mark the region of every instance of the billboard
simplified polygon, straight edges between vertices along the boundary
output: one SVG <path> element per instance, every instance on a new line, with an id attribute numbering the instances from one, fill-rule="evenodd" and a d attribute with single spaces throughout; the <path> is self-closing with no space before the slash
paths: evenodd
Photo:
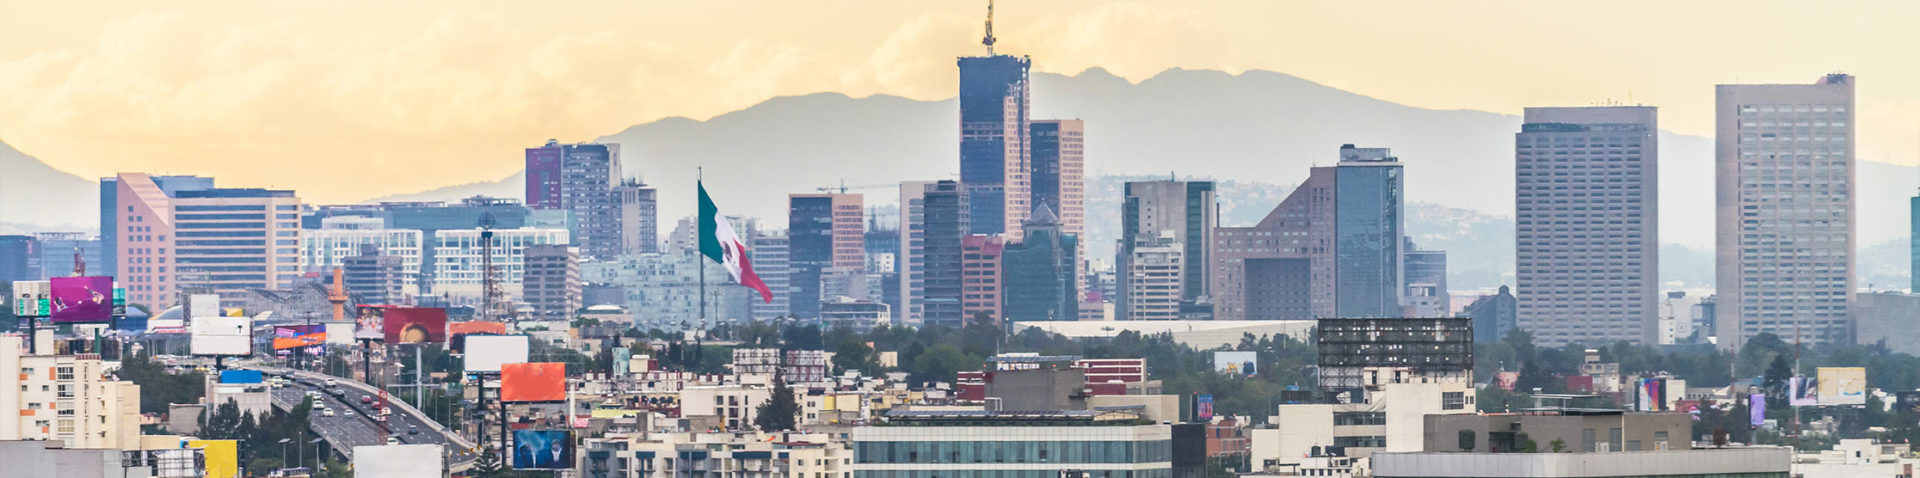
<path id="1" fill-rule="evenodd" d="M 354 331 L 355 323 L 347 322 L 349 323 L 332 323 L 322 324 L 326 335 L 326 344 L 349 345 L 354 344 L 355 335 Z"/>
<path id="2" fill-rule="evenodd" d="M 264 382 L 264 376 L 262 372 L 258 370 L 221 370 L 219 376 L 219 383 L 226 384 L 257 384 Z"/>
<path id="3" fill-rule="evenodd" d="M 363 306 L 358 309 L 356 316 L 354 338 L 360 340 L 384 340 L 383 321 L 383 316 L 386 306 Z"/>
<path id="4" fill-rule="evenodd" d="M 1865 401 L 1867 385 L 1865 369 L 1861 367 L 1819 367 L 1818 372 L 1818 400 L 1821 405 L 1864 405 Z"/>
<path id="5" fill-rule="evenodd" d="M 1214 414 L 1213 405 L 1213 396 L 1210 394 L 1199 394 L 1195 395 L 1194 406 L 1194 415 L 1197 421 L 1210 421 Z"/>
<path id="6" fill-rule="evenodd" d="M 536 469 L 571 469 L 573 465 L 573 445 L 569 430 L 514 430 L 513 434 L 514 448 L 512 463 L 512 468 L 521 470 Z"/>
<path id="7" fill-rule="evenodd" d="M 1767 420 L 1765 417 L 1766 405 L 1765 394 L 1750 394 L 1749 401 L 1750 427 L 1759 427 L 1765 424 Z"/>
<path id="8" fill-rule="evenodd" d="M 505 364 L 527 363 L 530 349 L 529 337 L 522 335 L 476 335 L 465 338 L 470 352 L 465 354 L 465 372 L 483 372 L 498 373 Z"/>
<path id="9" fill-rule="evenodd" d="M 192 355 L 207 356 L 243 356 L 251 354 L 251 319 L 244 317 L 219 317 L 199 317 L 190 319 L 188 326 L 190 337 L 190 351 Z"/>
<path id="10" fill-rule="evenodd" d="M 237 478 L 239 474 L 237 440 L 189 440 L 185 442 L 185 448 L 195 448 L 203 450 L 205 478 Z"/>
<path id="11" fill-rule="evenodd" d="M 212 294 L 194 294 L 189 296 L 185 312 L 189 318 L 198 317 L 206 317 L 223 315 L 220 307 L 218 295 Z"/>
<path id="12" fill-rule="evenodd" d="M 1794 376 L 1789 381 L 1789 405 L 1794 406 L 1815 406 L 1820 404 L 1818 397 L 1818 381 L 1817 377 Z"/>
<path id="13" fill-rule="evenodd" d="M 44 317 L 51 314 L 51 290 L 50 281 L 17 281 L 12 283 L 13 290 L 9 298 L 15 315 L 19 317 Z"/>
<path id="14" fill-rule="evenodd" d="M 365 478 L 388 478 L 435 477 L 443 475 L 443 445 L 433 444 L 412 444 L 406 445 L 356 446 L 353 450 L 352 468 L 356 477 Z"/>
<path id="15" fill-rule="evenodd" d="M 543 362 L 545 363 L 509 363 L 501 366 L 501 400 L 509 402 L 556 402 L 565 400 L 565 363 Z"/>
<path id="16" fill-rule="evenodd" d="M 385 309 L 382 320 L 383 340 L 390 344 L 415 343 L 446 343 L 447 315 L 445 308 L 392 307 Z"/>
<path id="17" fill-rule="evenodd" d="M 1216 372 L 1248 377 L 1256 375 L 1257 371 L 1257 352 L 1249 351 L 1215 351 L 1214 356 L 1214 367 Z"/>
<path id="18" fill-rule="evenodd" d="M 306 351 L 310 355 L 321 355 L 324 345 L 327 341 L 327 335 L 324 325 L 296 325 L 292 326 L 276 326 L 274 338 L 272 342 L 272 349 L 285 356 L 284 351 L 305 347 L 311 347 Z"/>
<path id="19" fill-rule="evenodd" d="M 95 277 L 55 277 L 50 280 L 52 301 L 50 315 L 51 321 L 57 323 L 87 323 L 110 322 L 112 318 L 113 298 L 113 281 L 111 277 L 93 276 Z"/>
<path id="20" fill-rule="evenodd" d="M 447 325 L 449 349 L 456 353 L 464 353 L 465 349 L 464 337 L 471 335 L 504 335 L 506 331 L 505 324 L 500 322 L 474 321 L 466 321 L 462 322 L 452 322 Z"/>

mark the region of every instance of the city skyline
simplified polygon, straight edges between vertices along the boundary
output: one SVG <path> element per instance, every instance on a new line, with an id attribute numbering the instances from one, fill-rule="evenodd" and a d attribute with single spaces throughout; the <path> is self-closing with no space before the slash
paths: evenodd
<path id="1" fill-rule="evenodd" d="M 665 117 L 707 119 L 779 96 L 831 91 L 858 97 L 881 94 L 924 100 L 952 98 L 956 83 L 951 59 L 982 54 L 979 4 L 954 3 L 932 10 L 883 4 L 821 12 L 777 4 L 766 9 L 799 10 L 756 18 L 832 17 L 799 25 L 833 24 L 834 35 L 806 35 L 808 28 L 753 20 L 706 33 L 642 38 L 616 27 L 562 31 L 554 12 L 400 10 L 346 33 L 320 27 L 336 13 L 293 19 L 218 2 L 167 7 L 123 6 L 119 15 L 75 15 L 64 5 L 16 4 L 0 27 L 0 86 L 21 93 L 0 106 L 0 139 L 61 169 L 87 178 L 134 170 L 204 174 L 299 191 L 312 203 L 339 203 L 395 192 L 498 179 L 517 169 L 511 150 L 552 138 L 582 142 Z M 1728 18 L 1711 3 L 1591 12 L 1592 26 L 1517 22 L 1515 17 L 1563 15 L 1574 6 L 1462 9 L 1425 5 L 1407 15 L 1377 17 L 1381 38 L 1358 42 L 1308 42 L 1336 27 L 1305 23 L 1297 29 L 1254 29 L 1260 20 L 1351 16 L 1350 7 L 1254 5 L 1178 6 L 1145 3 L 1015 5 L 999 6 L 999 53 L 1032 56 L 1036 73 L 1074 74 L 1097 66 L 1135 83 L 1172 68 L 1282 72 L 1356 93 L 1423 108 L 1481 110 L 1516 116 L 1523 107 L 1616 101 L 1662 107 L 1663 125 L 1679 134 L 1711 134 L 1712 108 L 1707 92 L 1715 84 L 1796 82 L 1810 73 L 1842 71 L 1861 77 L 1861 160 L 1913 165 L 1920 162 L 1920 144 L 1909 140 L 1920 119 L 1920 62 L 1897 52 L 1916 40 L 1902 27 L 1873 28 L 1916 6 L 1896 3 L 1812 8 L 1776 8 Z M 1551 41 L 1556 52 L 1502 39 L 1552 33 L 1575 40 L 1608 35 L 1619 22 L 1672 33 L 1610 38 L 1605 48 Z M 614 6 L 614 17 L 669 24 L 710 14 L 692 6 Z M 1785 23 L 1810 32 L 1793 42 L 1767 37 L 1734 42 L 1743 29 Z M 1454 25 L 1434 18 L 1499 27 L 1469 36 L 1435 34 Z M 374 181 L 350 181 L 328 163 L 388 174 Z M 259 156 L 277 157 L 288 175 L 276 177 L 250 167 Z M 449 60 L 449 53 L 499 50 L 496 59 Z M 179 57 L 162 69 L 138 62 L 178 56 L 179 51 L 216 52 Z M 351 56 L 383 41 L 407 47 Z M 114 134 L 115 142 L 80 141 L 84 134 Z M 97 116 L 131 106 L 152 114 Z M 497 38 L 477 39 L 465 31 L 495 31 Z M 1402 68 L 1419 68 L 1421 75 L 1384 74 Z M 1659 25 L 1691 19 L 1685 28 L 1659 29 Z M 324 55 L 309 50 L 323 44 L 339 47 Z M 677 32 L 685 26 L 664 25 L 647 31 Z M 397 93 L 404 101 L 365 102 Z M 1646 50 L 1671 51 L 1666 55 L 1625 55 Z M 387 115 L 350 114 L 383 107 Z M 529 88 L 568 93 L 535 96 Z M 40 17 L 62 18 L 59 22 L 21 22 Z"/>

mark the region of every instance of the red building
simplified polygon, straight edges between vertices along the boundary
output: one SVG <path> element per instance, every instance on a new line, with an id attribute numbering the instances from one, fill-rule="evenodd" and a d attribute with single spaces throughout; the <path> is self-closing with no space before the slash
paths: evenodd
<path id="1" fill-rule="evenodd" d="M 1246 424 L 1240 423 L 1232 417 L 1226 417 L 1208 424 L 1206 429 L 1207 453 L 1208 457 L 1217 457 L 1225 455 L 1244 455 L 1250 453 L 1251 440 L 1246 433 Z"/>
<path id="2" fill-rule="evenodd" d="M 1002 317 L 1001 311 L 1002 255 L 1005 240 L 999 235 L 975 235 L 966 236 L 962 240 L 962 308 L 965 320 L 969 321 L 983 313 L 997 324 Z"/>

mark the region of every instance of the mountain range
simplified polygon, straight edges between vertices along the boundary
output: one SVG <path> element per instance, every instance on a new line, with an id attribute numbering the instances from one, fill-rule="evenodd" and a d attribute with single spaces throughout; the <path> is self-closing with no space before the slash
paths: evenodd
<path id="1" fill-rule="evenodd" d="M 1087 121 L 1086 168 L 1091 184 L 1103 177 L 1170 176 L 1232 181 L 1242 186 L 1222 189 L 1223 225 L 1243 225 L 1257 220 L 1316 165 L 1332 165 L 1340 144 L 1391 148 L 1405 165 L 1410 231 L 1424 247 L 1449 248 L 1455 273 L 1480 268 L 1479 280 L 1456 280 L 1455 289 L 1499 280 L 1496 271 L 1512 269 L 1513 137 L 1522 120 L 1516 115 L 1464 110 L 1427 110 L 1352 93 L 1280 73 L 1172 69 L 1136 83 L 1094 68 L 1075 75 L 1032 74 L 1033 118 L 1079 118 Z M 864 193 L 869 206 L 896 203 L 898 181 L 957 177 L 957 101 L 925 101 L 882 95 L 854 98 L 836 93 L 771 98 L 749 108 L 703 120 L 669 118 L 636 125 L 607 136 L 561 140 L 621 143 L 624 170 L 659 188 L 663 225 L 693 212 L 695 178 L 700 175 L 724 212 L 758 217 L 775 228 L 784 225 L 787 193 L 827 190 Z M 1664 250 L 1704 252 L 1706 260 L 1665 257 L 1667 265 L 1704 264 L 1706 272 L 1673 270 L 1663 276 L 1711 278 L 1713 144 L 1710 137 L 1660 133 L 1661 242 Z M 6 207 L 20 202 L 0 200 L 0 221 L 41 225 L 92 224 L 96 194 L 87 180 L 61 173 L 9 148 L 0 148 L 0 199 L 13 199 L 17 184 L 36 187 L 25 197 L 63 198 L 30 208 Z M 1859 162 L 1858 224 L 1862 250 L 1907 238 L 1906 221 L 1876 219 L 1906 217 L 1907 198 L 1920 183 L 1918 168 L 1864 160 Z M 453 199 L 480 194 L 502 197 L 522 197 L 522 173 L 503 171 L 503 180 L 452 186 L 372 199 L 376 201 Z M 1089 184 L 1090 223 L 1101 223 L 1096 202 L 1110 200 Z M 1089 244 L 1110 249 L 1111 239 L 1090 230 Z"/>

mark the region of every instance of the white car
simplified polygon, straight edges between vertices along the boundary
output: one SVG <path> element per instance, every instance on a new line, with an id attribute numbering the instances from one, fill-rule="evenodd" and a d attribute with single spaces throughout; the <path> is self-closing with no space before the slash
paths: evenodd
<path id="1" fill-rule="evenodd" d="M 323 408 L 321 409 L 323 416 L 328 417 L 335 417 L 335 412 L 331 409 Z"/>
<path id="2" fill-rule="evenodd" d="M 389 436 L 386 441 L 386 445 L 397 445 L 402 443 L 400 441 L 397 437 Z"/>
<path id="3" fill-rule="evenodd" d="M 342 409 L 341 413 L 343 417 L 351 418 L 355 417 L 355 413 L 349 409 Z"/>

